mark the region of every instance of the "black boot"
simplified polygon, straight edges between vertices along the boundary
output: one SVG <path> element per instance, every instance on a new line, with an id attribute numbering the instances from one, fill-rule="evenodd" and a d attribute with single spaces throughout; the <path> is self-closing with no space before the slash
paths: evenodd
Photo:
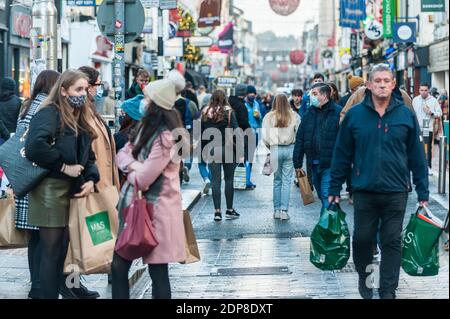
<path id="1" fill-rule="evenodd" d="M 100 297 L 99 293 L 95 291 L 91 291 L 80 282 L 79 287 L 80 288 L 68 288 L 65 282 L 65 278 L 63 279 L 61 283 L 60 288 L 60 293 L 64 300 L 65 299 L 96 299 Z"/>
<path id="2" fill-rule="evenodd" d="M 363 299 L 372 299 L 373 297 L 373 288 L 371 288 L 367 287 L 366 279 L 367 277 L 366 275 L 360 276 L 362 275 L 359 275 L 358 286 L 358 290 L 360 294 Z"/>

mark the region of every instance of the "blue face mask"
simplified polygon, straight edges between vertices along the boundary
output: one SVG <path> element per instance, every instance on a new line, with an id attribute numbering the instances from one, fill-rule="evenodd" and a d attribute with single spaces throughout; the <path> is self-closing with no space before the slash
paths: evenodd
<path id="1" fill-rule="evenodd" d="M 255 101 L 255 97 L 253 96 L 247 96 L 247 99 L 249 103 L 253 103 Z"/>
<path id="2" fill-rule="evenodd" d="M 140 114 L 143 116 L 145 113 L 147 109 L 147 103 L 145 99 L 143 99 L 140 101 L 139 110 Z"/>
<path id="3" fill-rule="evenodd" d="M 103 97 L 103 95 L 104 91 L 102 87 L 101 86 L 97 88 L 96 93 L 96 97 L 99 98 Z"/>
<path id="4" fill-rule="evenodd" d="M 317 97 L 313 95 L 311 95 L 310 98 L 310 105 L 316 107 L 320 107 L 320 103 Z"/>

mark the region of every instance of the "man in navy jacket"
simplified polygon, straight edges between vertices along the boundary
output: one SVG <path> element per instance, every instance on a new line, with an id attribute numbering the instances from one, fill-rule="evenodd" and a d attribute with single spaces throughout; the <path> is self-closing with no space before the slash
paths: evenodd
<path id="1" fill-rule="evenodd" d="M 372 299 L 373 291 L 367 278 L 371 271 L 372 251 L 372 243 L 380 221 L 381 252 L 382 258 L 380 268 L 380 299 L 395 299 L 395 291 L 398 286 L 401 261 L 401 233 L 406 207 L 412 172 L 420 205 L 427 205 L 429 197 L 427 164 L 425 160 L 423 144 L 420 140 L 420 128 L 414 113 L 392 94 L 396 84 L 392 72 L 386 64 L 380 64 L 373 67 L 369 75 L 368 88 L 364 101 L 350 109 L 342 122 L 337 139 L 332 161 L 329 195 L 329 202 L 339 202 L 340 187 L 351 172 L 354 206 L 353 260 L 359 276 L 359 292 L 364 299 Z"/>

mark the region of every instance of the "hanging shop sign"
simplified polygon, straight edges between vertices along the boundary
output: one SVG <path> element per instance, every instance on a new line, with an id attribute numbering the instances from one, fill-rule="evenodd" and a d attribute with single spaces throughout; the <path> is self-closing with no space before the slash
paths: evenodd
<path id="1" fill-rule="evenodd" d="M 383 0 L 383 37 L 386 38 L 392 38 L 393 36 L 393 24 L 395 20 L 396 6 L 396 1 L 394 0 Z"/>
<path id="2" fill-rule="evenodd" d="M 184 54 L 184 42 L 182 37 L 174 37 L 176 38 L 169 39 L 165 41 L 164 42 L 164 56 L 168 57 L 169 56 L 182 57 Z"/>
<path id="3" fill-rule="evenodd" d="M 403 43 L 416 42 L 416 22 L 405 22 L 403 23 L 395 23 L 394 26 L 394 38 L 393 36 L 394 43 Z"/>
<path id="4" fill-rule="evenodd" d="M 431 45 L 429 48 L 429 62 L 430 60 L 429 69 L 430 73 L 446 71 L 450 70 L 449 69 L 449 58 L 448 60 L 449 52 L 449 41 L 447 40 Z"/>
<path id="5" fill-rule="evenodd" d="M 356 33 L 352 33 L 350 36 L 350 52 L 351 56 L 355 58 L 359 56 L 359 47 L 358 34 Z"/>
<path id="6" fill-rule="evenodd" d="M 218 87 L 223 88 L 232 88 L 236 86 L 238 81 L 239 80 L 235 77 L 227 76 L 219 76 L 214 80 L 214 84 Z"/>
<path id="7" fill-rule="evenodd" d="M 140 0 L 144 8 L 157 8 L 159 6 L 159 2 L 161 2 L 158 0 Z"/>
<path id="8" fill-rule="evenodd" d="M 203 0 L 200 7 L 200 11 L 198 21 L 198 26 L 199 28 L 220 26 L 221 6 L 221 0 Z"/>
<path id="9" fill-rule="evenodd" d="M 364 32 L 368 39 L 373 40 L 377 40 L 381 38 L 383 34 L 383 25 L 379 22 L 376 20 L 371 20 L 366 23 L 364 30 Z"/>
<path id="10" fill-rule="evenodd" d="M 445 0 L 421 0 L 421 11 L 424 12 L 445 12 Z"/>
<path id="11" fill-rule="evenodd" d="M 269 3 L 272 10 L 279 15 L 286 16 L 290 15 L 291 14 L 296 11 L 299 6 L 300 2 L 300 0 L 269 0 Z"/>
<path id="12" fill-rule="evenodd" d="M 32 24 L 31 10 L 23 7 L 15 6 L 11 10 L 11 27 L 12 25 L 11 31 L 11 35 L 23 38 L 30 38 L 30 32 Z"/>
<path id="13" fill-rule="evenodd" d="M 92 6 L 96 6 L 96 1 L 94 0 L 67 0 L 67 5 L 70 6 L 87 6 L 85 7 Z"/>
<path id="14" fill-rule="evenodd" d="M 366 0 L 340 0 L 340 18 L 339 25 L 342 27 L 352 28 L 359 29 L 362 21 L 366 19 Z"/>
<path id="15" fill-rule="evenodd" d="M 219 34 L 218 46 L 221 52 L 224 53 L 228 53 L 232 50 L 234 43 L 234 30 L 233 23 L 229 22 L 225 27 L 223 31 Z"/>
<path id="16" fill-rule="evenodd" d="M 162 10 L 166 10 L 175 9 L 177 8 L 177 0 L 160 0 L 159 4 L 159 8 Z"/>
<path id="17" fill-rule="evenodd" d="M 197 47 L 210 47 L 212 46 L 213 42 L 212 38 L 208 37 L 190 37 L 189 40 L 189 42 L 193 45 Z"/>

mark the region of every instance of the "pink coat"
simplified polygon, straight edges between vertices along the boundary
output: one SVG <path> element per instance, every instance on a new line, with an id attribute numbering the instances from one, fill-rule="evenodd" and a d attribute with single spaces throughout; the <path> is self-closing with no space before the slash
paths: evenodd
<path id="1" fill-rule="evenodd" d="M 162 174 L 163 178 L 162 187 L 157 198 L 154 208 L 153 224 L 156 233 L 155 235 L 159 243 L 157 247 L 147 256 L 142 260 L 147 264 L 159 264 L 184 261 L 186 257 L 185 252 L 185 235 L 183 221 L 182 202 L 181 198 L 179 174 L 180 162 L 174 162 L 170 157 L 170 151 L 174 143 L 171 132 L 167 130 L 161 133 L 162 138 L 158 137 L 154 142 L 149 157 L 127 176 L 128 183 L 134 184 L 136 180 L 141 190 L 145 190 L 156 181 L 158 177 Z M 136 161 L 131 153 L 133 147 L 128 142 L 125 147 L 118 152 L 116 159 L 117 166 L 126 173 L 128 165 Z"/>

